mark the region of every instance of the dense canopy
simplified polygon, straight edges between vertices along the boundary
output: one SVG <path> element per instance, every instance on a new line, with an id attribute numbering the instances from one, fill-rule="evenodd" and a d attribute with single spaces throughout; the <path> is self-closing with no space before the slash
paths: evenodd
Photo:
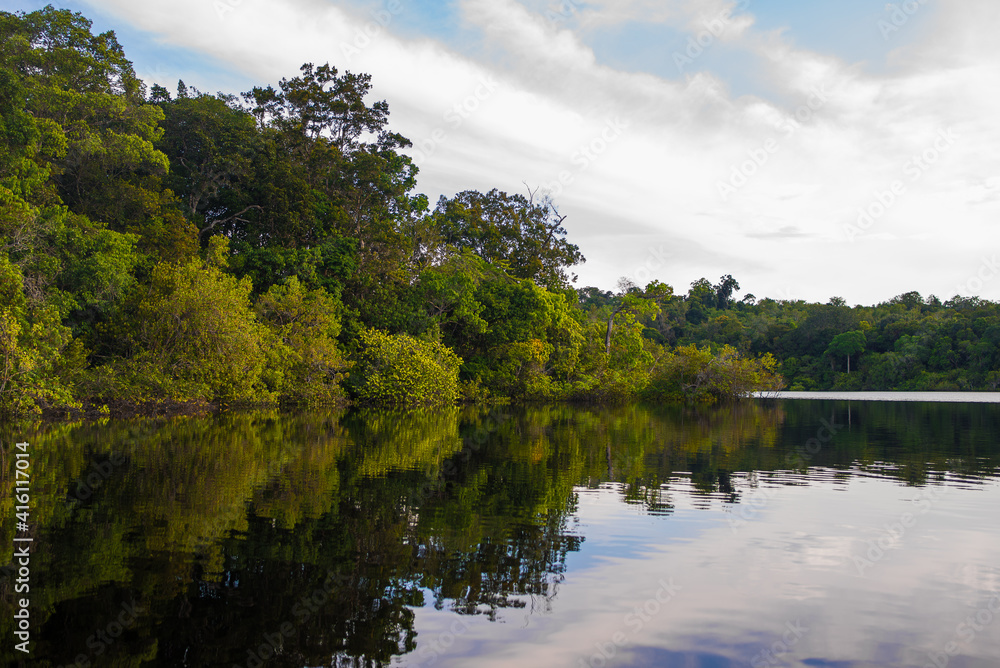
<path id="1" fill-rule="evenodd" d="M 83 15 L 49 7 L 29 13 L 0 13 L 0 412 L 11 413 L 75 409 L 108 410 L 148 403 L 362 402 L 413 405 L 458 401 L 621 400 L 630 398 L 712 400 L 790 385 L 795 389 L 995 389 L 1000 381 L 1000 306 L 976 299 L 939 300 L 910 293 L 873 307 L 735 298 L 741 287 L 733 276 L 695 281 L 685 295 L 656 280 L 643 288 L 624 282 L 616 293 L 574 286 L 573 267 L 585 261 L 554 201 L 543 193 L 465 190 L 433 206 L 415 190 L 418 168 L 404 152 L 410 140 L 390 130 L 388 103 L 371 100 L 371 76 L 306 62 L 296 76 L 237 95 L 207 94 L 179 82 L 175 91 L 144 86 L 112 32 L 95 35 Z"/>

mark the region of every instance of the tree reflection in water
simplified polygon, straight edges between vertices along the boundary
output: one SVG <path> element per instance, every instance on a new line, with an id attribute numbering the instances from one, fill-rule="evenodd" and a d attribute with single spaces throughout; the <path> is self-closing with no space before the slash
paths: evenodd
<path id="1" fill-rule="evenodd" d="M 708 410 L 638 406 L 595 408 L 565 406 L 446 409 L 432 412 L 254 413 L 199 417 L 5 427 L 2 442 L 6 452 L 14 439 L 32 442 L 32 509 L 37 537 L 32 556 L 31 607 L 35 658 L 61 666 L 75 661 L 118 666 L 381 666 L 421 645 L 414 628 L 414 609 L 424 605 L 496 621 L 510 607 L 546 614 L 565 575 L 566 559 L 585 539 L 572 525 L 580 490 L 612 485 L 623 501 L 655 515 L 670 515 L 677 493 L 735 505 L 744 501 L 733 476 L 777 477 L 825 420 L 847 420 L 845 402 L 746 403 Z M 868 469 L 919 486 L 950 470 L 971 482 L 995 474 L 999 455 L 990 440 L 1000 426 L 990 405 L 873 403 L 852 405 L 851 424 L 812 455 L 808 465 L 844 475 Z M 14 529 L 12 465 L 0 482 L 0 562 L 9 563 Z M 139 608 L 138 619 L 113 638 L 105 634 L 124 604 L 132 602 Z M 0 662 L 12 666 L 22 659 L 8 644 L 0 650 Z M 0 585 L 5 602 L 15 596 L 9 570 Z M 0 621 L 5 637 L 13 637 L 9 614 Z"/>

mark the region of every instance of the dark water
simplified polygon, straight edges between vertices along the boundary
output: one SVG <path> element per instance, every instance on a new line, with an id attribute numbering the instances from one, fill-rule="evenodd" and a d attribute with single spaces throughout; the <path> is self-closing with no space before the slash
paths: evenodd
<path id="1" fill-rule="evenodd" d="M 30 657 L 14 650 L 15 572 L 1 579 L 0 665 L 76 666 L 545 666 L 814 667 L 923 666 L 1000 667 L 1000 405 L 785 400 L 699 411 L 668 407 L 441 410 L 429 413 L 232 414 L 215 417 L 4 428 L 0 516 L 0 564 L 11 561 L 15 537 L 30 537 Z M 16 531 L 13 441 L 30 442 L 31 529 Z"/>

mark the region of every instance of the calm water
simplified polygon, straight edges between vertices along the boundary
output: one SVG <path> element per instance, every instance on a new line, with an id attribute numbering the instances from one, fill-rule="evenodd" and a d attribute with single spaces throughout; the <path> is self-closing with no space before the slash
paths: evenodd
<path id="1" fill-rule="evenodd" d="M 906 401 L 929 402 L 958 403 L 1000 403 L 1000 392 L 909 392 L 875 391 L 858 392 L 850 391 L 780 391 L 780 392 L 758 393 L 762 396 L 781 399 L 817 399 L 871 401 Z"/>
<path id="2" fill-rule="evenodd" d="M 10 561 L 15 536 L 11 439 L 31 441 L 32 537 L 30 600 L 32 655 L 23 665 L 162 666 L 499 666 L 534 667 L 675 666 L 689 668 L 747 666 L 996 668 L 1000 663 L 1000 444 L 1000 407 L 990 404 L 779 400 L 722 409 L 557 407 L 484 411 L 451 409 L 429 413 L 231 414 L 218 417 L 40 426 L 2 433 L 6 461 L 0 512 L 0 564 Z M 4 572 L 1 665 L 17 665 L 24 656 L 13 650 L 13 578 Z"/>

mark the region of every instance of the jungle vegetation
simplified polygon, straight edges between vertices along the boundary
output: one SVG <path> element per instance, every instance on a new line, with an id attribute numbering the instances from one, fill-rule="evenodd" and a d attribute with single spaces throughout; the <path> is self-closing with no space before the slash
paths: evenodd
<path id="1" fill-rule="evenodd" d="M 616 292 L 574 287 L 572 268 L 584 261 L 553 201 L 539 192 L 465 191 L 432 203 L 415 191 L 418 168 L 404 152 L 411 142 L 388 127 L 388 104 L 370 100 L 371 76 L 307 62 L 296 76 L 237 95 L 204 93 L 179 81 L 175 92 L 140 81 L 112 31 L 96 35 L 84 15 L 50 7 L 29 13 L 0 13 L 0 413 L 13 414 L 165 404 L 333 404 L 347 402 L 408 406 L 461 401 L 712 401 L 790 385 L 794 388 L 995 389 L 1000 378 L 1000 311 L 994 303 L 958 298 L 946 302 L 910 293 L 871 308 L 733 297 L 740 285 L 730 276 L 695 281 L 685 295 L 656 280 L 643 287 L 622 282 Z"/>

